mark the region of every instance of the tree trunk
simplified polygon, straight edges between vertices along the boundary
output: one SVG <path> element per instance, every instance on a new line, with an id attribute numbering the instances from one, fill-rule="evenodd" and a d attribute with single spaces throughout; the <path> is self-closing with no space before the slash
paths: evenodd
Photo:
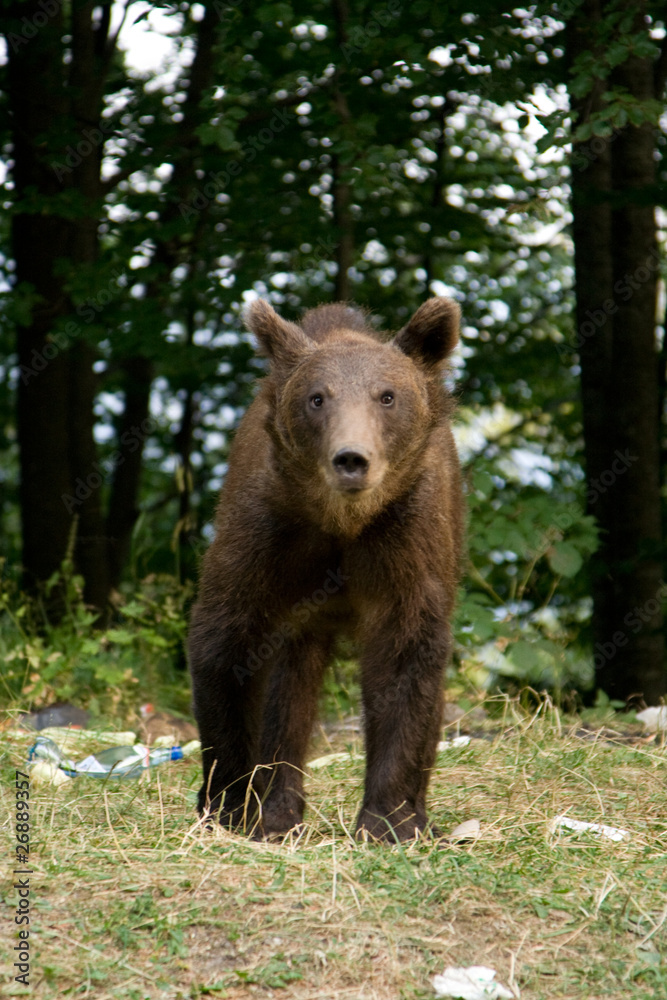
<path id="1" fill-rule="evenodd" d="M 333 180 L 332 191 L 334 223 L 337 237 L 336 256 L 337 267 L 334 296 L 337 301 L 348 301 L 351 296 L 349 272 L 354 262 L 354 223 L 351 211 L 352 187 L 344 178 L 345 166 L 340 161 L 339 154 L 335 153 L 332 156 L 332 168 Z M 344 73 L 340 65 L 335 72 L 332 94 L 334 108 L 342 133 L 351 120 L 351 115 L 343 87 Z M 348 29 L 349 12 L 347 0 L 334 0 L 333 7 L 337 44 L 341 53 L 348 40 Z"/>
<path id="2" fill-rule="evenodd" d="M 113 479 L 106 528 L 108 569 L 108 581 L 111 592 L 118 589 L 130 549 L 132 534 L 139 514 L 138 499 L 141 476 L 143 446 L 151 428 L 149 407 L 151 386 L 153 378 L 153 364 L 142 355 L 125 360 L 123 367 L 125 377 L 124 396 L 124 409 L 116 428 L 117 447 L 113 461 Z"/>
<path id="3" fill-rule="evenodd" d="M 616 523 L 616 547 L 613 579 L 616 619 L 628 633 L 629 643 L 621 645 L 604 669 L 606 691 L 622 698 L 637 692 L 651 705 L 667 692 L 667 678 L 664 661 L 660 471 L 659 373 L 656 328 L 657 257 L 655 208 L 649 199 L 655 184 L 655 143 L 652 125 L 623 129 L 614 143 L 612 158 L 613 207 L 612 212 L 612 241 L 614 264 L 614 291 L 620 289 L 618 310 L 614 315 L 613 369 L 621 383 L 610 390 L 615 408 L 615 442 L 627 468 L 613 486 Z M 653 98 L 653 64 L 649 59 L 632 56 L 615 70 L 612 80 L 642 102 Z M 645 26 L 641 4 L 633 29 L 638 32 Z"/>
<path id="4" fill-rule="evenodd" d="M 71 17 L 71 59 L 68 88 L 72 95 L 70 112 L 76 135 L 83 137 L 100 124 L 104 86 L 103 62 L 109 21 L 102 21 L 96 31 L 93 23 L 94 1 L 72 4 Z M 69 353 L 70 375 L 69 408 L 70 466 L 73 482 L 95 476 L 98 455 L 94 435 L 94 405 L 98 382 L 93 369 L 95 350 L 85 339 L 79 339 Z M 82 213 L 71 222 L 71 242 L 68 255 L 74 274 L 80 265 L 91 273 L 99 254 L 98 222 L 101 205 L 101 184 L 100 179 L 102 144 L 90 142 L 91 149 L 80 157 L 71 174 L 71 186 L 80 198 Z M 106 540 L 101 485 L 87 491 L 80 506 L 75 549 L 75 563 L 84 580 L 84 599 L 98 609 L 106 609 L 109 590 Z"/>
<path id="5" fill-rule="evenodd" d="M 602 542 L 593 567 L 593 631 L 597 685 L 617 699 L 640 695 L 653 704 L 667 691 L 661 609 L 661 542 L 659 456 L 660 437 L 658 359 L 656 340 L 656 254 L 654 209 L 647 194 L 655 182 L 651 126 L 629 126 L 605 139 L 598 137 L 574 146 L 572 159 L 573 227 L 575 248 L 577 349 L 580 356 L 588 509 L 598 520 Z M 583 52 L 597 50 L 599 26 L 610 6 L 600 0 L 585 0 L 568 24 L 568 50 L 571 63 Z M 633 56 L 615 70 L 613 83 L 627 88 L 640 102 L 653 96 L 653 64 Z M 610 84 L 602 78 L 584 98 L 571 97 L 578 126 L 605 105 L 602 96 Z M 638 10 L 635 31 L 643 29 L 643 13 Z"/>
<path id="6" fill-rule="evenodd" d="M 99 211 L 101 142 L 90 141 L 90 135 L 103 135 L 99 129 L 108 15 L 94 28 L 92 2 L 74 4 L 70 15 L 71 61 L 65 62 L 61 39 L 66 30 L 60 3 L 46 14 L 41 0 L 30 0 L 12 5 L 7 22 L 9 97 L 15 165 L 16 213 L 13 220 L 12 235 L 19 296 L 30 285 L 35 295 L 29 320 L 17 330 L 17 346 L 22 375 L 18 397 L 18 436 L 20 449 L 24 584 L 32 590 L 59 570 L 75 527 L 75 567 L 85 578 L 85 600 L 101 609 L 105 607 L 108 590 L 99 470 L 93 432 L 95 387 L 92 347 L 80 338 L 70 347 L 57 339 L 56 323 L 72 312 L 72 303 L 65 289 L 69 275 L 82 265 L 92 268 L 97 258 L 97 215 Z M 81 144 L 81 155 L 67 155 L 67 147 Z M 71 211 L 72 196 L 83 211 Z"/>
<path id="7" fill-rule="evenodd" d="M 12 221 L 12 239 L 19 297 L 27 294 L 32 304 L 27 321 L 17 326 L 17 348 L 20 371 L 17 405 L 17 433 L 20 452 L 20 498 L 23 540 L 23 581 L 29 590 L 58 570 L 66 552 L 73 514 L 62 498 L 72 493 L 69 460 L 69 369 L 67 356 L 50 337 L 56 322 L 70 311 L 56 267 L 57 260 L 68 256 L 70 223 L 45 207 L 62 192 L 58 180 L 49 163 L 44 136 L 53 144 L 59 134 L 69 134 L 60 40 L 64 29 L 61 5 L 43 28 L 27 41 L 21 32 L 23 16 L 30 22 L 41 9 L 38 0 L 30 0 L 10 7 L 4 28 L 8 44 L 8 99 L 12 130 L 16 208 Z"/>

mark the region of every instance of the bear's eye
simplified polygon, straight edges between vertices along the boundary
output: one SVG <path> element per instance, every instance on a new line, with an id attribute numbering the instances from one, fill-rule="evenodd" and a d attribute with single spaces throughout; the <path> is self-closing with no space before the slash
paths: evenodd
<path id="1" fill-rule="evenodd" d="M 391 406 L 394 401 L 394 393 L 386 391 L 382 394 L 380 398 L 380 402 L 385 406 Z"/>
<path id="2" fill-rule="evenodd" d="M 311 396 L 309 401 L 312 408 L 318 408 L 322 406 L 324 402 L 324 397 L 318 393 Z"/>

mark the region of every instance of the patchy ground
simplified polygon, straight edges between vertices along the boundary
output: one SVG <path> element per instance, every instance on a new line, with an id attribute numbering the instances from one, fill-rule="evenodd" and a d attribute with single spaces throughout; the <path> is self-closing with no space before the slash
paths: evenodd
<path id="1" fill-rule="evenodd" d="M 420 842 L 397 848 L 354 843 L 351 836 L 363 782 L 363 750 L 353 724 L 315 739 L 311 759 L 336 751 L 351 755 L 317 768 L 308 776 L 309 821 L 301 837 L 277 845 L 251 842 L 220 830 L 204 831 L 195 820 L 194 802 L 200 777 L 196 759 L 163 766 L 135 781 L 100 784 L 81 777 L 59 788 L 31 786 L 30 987 L 15 983 L 11 969 L 17 926 L 5 920 L 2 942 L 2 995 L 134 1000 L 192 998 L 283 998 L 294 1000 L 421 1000 L 435 996 L 430 980 L 448 965 L 489 964 L 500 982 L 525 1000 L 643 1000 L 667 996 L 667 751 L 663 741 L 613 729 L 590 731 L 546 708 L 524 717 L 512 705 L 487 733 L 479 724 L 470 744 L 440 751 L 430 793 L 431 816 L 446 835 L 465 820 L 479 820 L 479 836 L 469 841 Z M 14 855 L 14 768 L 22 769 L 31 737 L 5 733 L 1 745 L 3 763 L 2 808 L 5 836 L 4 901 L 12 920 L 19 899 L 11 867 Z M 628 831 L 621 841 L 553 826 L 554 818 L 563 815 Z"/>

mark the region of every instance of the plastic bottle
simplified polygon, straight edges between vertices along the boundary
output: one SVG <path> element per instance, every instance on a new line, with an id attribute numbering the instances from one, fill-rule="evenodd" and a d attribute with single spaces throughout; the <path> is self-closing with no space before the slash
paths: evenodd
<path id="1" fill-rule="evenodd" d="M 75 770 L 76 766 L 72 760 L 64 755 L 55 742 L 48 738 L 39 736 L 29 751 L 28 758 L 28 763 L 33 763 L 39 760 L 43 760 L 55 765 L 71 777 L 75 776 Z"/>
<path id="2" fill-rule="evenodd" d="M 54 763 L 71 778 L 83 774 L 95 778 L 137 778 L 146 770 L 165 762 L 183 758 L 183 751 L 179 746 L 159 747 L 152 750 L 142 744 L 112 747 L 90 755 L 77 764 L 66 757 L 55 743 L 46 737 L 38 737 L 29 753 L 29 761 L 40 759 Z"/>

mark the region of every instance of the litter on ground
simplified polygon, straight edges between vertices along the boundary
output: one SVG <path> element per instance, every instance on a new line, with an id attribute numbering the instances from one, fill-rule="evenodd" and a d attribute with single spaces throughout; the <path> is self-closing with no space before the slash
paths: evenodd
<path id="1" fill-rule="evenodd" d="M 625 830 L 606 825 L 575 820 L 563 815 L 555 817 L 551 824 L 552 832 L 554 832 L 560 828 L 565 828 L 577 832 L 583 832 L 587 831 L 614 841 L 621 841 L 630 838 L 630 833 Z"/>
<path id="2" fill-rule="evenodd" d="M 481 828 L 479 820 L 475 819 L 471 819 L 463 822 L 455 827 L 450 833 L 447 839 L 453 842 L 459 842 L 463 841 L 474 840 L 479 837 Z"/>
<path id="3" fill-rule="evenodd" d="M 649 732 L 656 732 L 660 730 L 667 730 L 667 706 L 661 706 L 659 707 L 649 707 L 636 714 L 636 719 L 644 724 L 646 728 Z"/>
<path id="4" fill-rule="evenodd" d="M 341 762 L 351 761 L 359 758 L 360 754 L 353 754 L 349 752 L 338 752 L 322 756 L 314 759 L 308 762 L 307 766 L 313 769 L 317 769 Z"/>
<path id="5" fill-rule="evenodd" d="M 113 746 L 95 752 L 77 763 L 66 756 L 61 746 L 50 738 L 40 735 L 29 750 L 28 763 L 33 779 L 37 782 L 59 785 L 72 778 L 82 775 L 97 778 L 136 778 L 149 768 L 171 761 L 179 760 L 201 748 L 199 741 L 191 741 L 183 747 L 173 745 L 148 747 L 140 743 Z"/>
<path id="6" fill-rule="evenodd" d="M 439 742 L 437 748 L 438 752 L 450 749 L 464 747 L 470 743 L 471 737 L 466 735 L 462 735 L 457 737 Z"/>
<path id="7" fill-rule="evenodd" d="M 499 983 L 494 982 L 496 971 L 483 965 L 464 968 L 448 967 L 443 974 L 434 976 L 433 983 L 437 997 L 457 998 L 459 1000 L 512 1000 L 514 994 Z"/>

